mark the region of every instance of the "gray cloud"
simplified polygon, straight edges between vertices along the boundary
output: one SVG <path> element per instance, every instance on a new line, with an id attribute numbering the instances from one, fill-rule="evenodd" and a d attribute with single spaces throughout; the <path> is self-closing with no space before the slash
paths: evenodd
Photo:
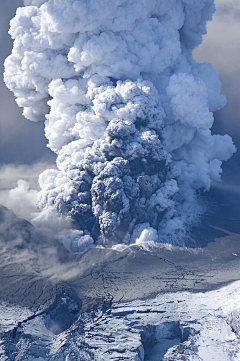
<path id="1" fill-rule="evenodd" d="M 226 3 L 226 0 L 216 0 L 216 2 L 218 10 L 217 17 L 220 18 L 221 18 L 221 20 L 229 22 L 229 20 L 234 19 L 239 19 L 240 17 L 240 4 L 238 0 L 228 0 Z"/>
<path id="2" fill-rule="evenodd" d="M 224 134 L 227 133 L 231 135 L 238 149 L 240 149 L 240 103 L 239 99 L 240 77 L 240 25 L 239 21 L 240 15 L 240 4 L 238 0 L 215 0 L 217 10 L 213 18 L 213 21 L 208 23 L 207 34 L 203 38 L 203 43 L 195 50 L 194 54 L 197 61 L 204 62 L 208 62 L 212 63 L 219 73 L 223 85 L 222 92 L 227 96 L 227 103 L 226 107 L 215 113 L 215 121 L 213 129 L 216 133 Z M 240 174 L 240 166 L 239 168 L 240 155 L 239 150 L 228 163 L 224 164 L 223 180 L 233 183 L 239 182 Z"/>
<path id="3" fill-rule="evenodd" d="M 39 174 L 52 165 L 40 162 L 33 165 L 23 165 L 11 164 L 0 167 L 0 219 L 1 215 L 2 205 L 8 208 L 10 212 L 3 212 L 15 219 L 11 211 L 13 211 L 16 216 L 32 222 L 35 227 L 36 232 L 41 234 L 44 239 L 58 239 L 57 244 L 63 244 L 67 250 L 73 253 L 80 253 L 92 246 L 92 241 L 91 237 L 83 236 L 83 232 L 74 229 L 70 229 L 72 223 L 64 217 L 59 217 L 59 215 L 54 212 L 49 216 L 42 213 L 40 214 L 37 205 L 37 200 L 39 188 L 38 179 Z M 16 239 L 17 244 L 22 242 L 22 238 L 16 231 L 13 238 Z M 0 220 L 0 240 L 1 238 L 1 229 L 6 228 L 6 221 L 2 225 Z M 11 226 L 7 226 L 7 228 L 11 228 Z"/>

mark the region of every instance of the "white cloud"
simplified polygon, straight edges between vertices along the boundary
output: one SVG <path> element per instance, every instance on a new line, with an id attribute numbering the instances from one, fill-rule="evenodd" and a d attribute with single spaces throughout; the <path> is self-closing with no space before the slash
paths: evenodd
<path id="1" fill-rule="evenodd" d="M 160 240 L 178 234 L 184 234 L 185 225 L 192 222 L 199 212 L 196 200 L 196 189 L 209 189 L 213 180 L 220 180 L 222 162 L 228 159 L 235 150 L 230 137 L 212 137 L 213 112 L 224 106 L 225 98 L 220 94 L 221 88 L 217 73 L 212 66 L 194 63 L 191 52 L 200 42 L 206 30 L 206 21 L 211 19 L 214 8 L 212 0 L 194 1 L 178 0 L 154 1 L 134 0 L 100 1 L 68 0 L 60 2 L 56 0 L 42 1 L 25 1 L 25 5 L 38 5 L 19 8 L 16 17 L 12 20 L 10 32 L 15 41 L 12 53 L 6 60 L 5 82 L 17 98 L 18 105 L 24 108 L 24 115 L 32 121 L 46 119 L 46 134 L 50 149 L 57 154 L 57 168 L 44 171 L 40 177 L 39 205 L 44 209 L 44 214 L 56 211 L 71 218 L 84 234 L 107 243 L 116 243 L 142 225 L 148 223 L 151 228 L 138 237 L 158 236 Z M 175 242 L 181 242 L 174 237 Z"/>
<path id="2" fill-rule="evenodd" d="M 8 165 L 3 165 L 0 169 L 0 203 L 10 209 L 18 216 L 26 219 L 30 221 L 32 217 L 32 213 L 37 211 L 36 202 L 37 204 L 37 196 L 39 189 L 38 178 L 40 173 L 45 169 L 49 167 L 49 163 L 38 163 L 34 165 L 16 165 L 12 164 Z"/>

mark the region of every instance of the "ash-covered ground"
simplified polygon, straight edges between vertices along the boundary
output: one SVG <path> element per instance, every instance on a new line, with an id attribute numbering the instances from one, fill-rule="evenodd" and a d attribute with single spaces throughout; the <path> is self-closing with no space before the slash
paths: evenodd
<path id="1" fill-rule="evenodd" d="M 221 187 L 213 188 L 207 197 L 209 207 L 198 228 L 191 231 L 196 235 L 194 247 L 185 248 L 149 243 L 139 246 L 133 245 L 121 251 L 108 248 L 91 248 L 81 255 L 69 253 L 59 241 L 45 238 L 28 222 L 17 218 L 5 208 L 1 206 L 1 276 L 0 280 L 1 316 L 1 360 L 66 360 L 114 360 L 177 360 L 184 356 L 186 360 L 237 360 L 239 356 L 239 313 L 237 304 L 239 300 L 239 283 L 224 287 L 230 282 L 240 280 L 240 245 L 239 214 L 240 194 L 236 189 Z"/>

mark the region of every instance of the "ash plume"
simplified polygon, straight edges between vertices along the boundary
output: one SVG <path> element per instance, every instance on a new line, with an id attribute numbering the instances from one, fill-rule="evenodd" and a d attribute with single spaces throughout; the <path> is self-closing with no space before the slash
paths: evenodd
<path id="1" fill-rule="evenodd" d="M 38 204 L 44 215 L 56 211 L 72 220 L 72 227 L 78 230 L 84 244 L 100 243 L 104 244 L 142 242 L 147 240 L 166 241 L 182 245 L 187 227 L 196 220 L 201 210 L 197 195 L 199 190 L 209 190 L 212 181 L 221 181 L 221 162 L 228 160 L 236 150 L 229 136 L 211 135 L 211 129 L 214 120 L 213 112 L 223 107 L 226 101 L 221 93 L 221 85 L 217 73 L 210 64 L 197 64 L 192 57 L 192 50 L 199 45 L 206 30 L 206 22 L 211 19 L 215 9 L 213 0 L 61 0 L 25 0 L 25 7 L 19 8 L 15 17 L 11 22 L 10 34 L 14 40 L 13 52 L 5 61 L 5 83 L 15 95 L 25 117 L 33 121 L 45 120 L 45 133 L 51 150 L 57 154 L 57 169 L 48 169 L 39 176 L 41 190 L 38 197 Z"/>

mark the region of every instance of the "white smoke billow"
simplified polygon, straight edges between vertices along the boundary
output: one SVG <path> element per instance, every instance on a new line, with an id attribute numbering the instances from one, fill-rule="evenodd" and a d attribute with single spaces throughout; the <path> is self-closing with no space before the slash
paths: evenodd
<path id="1" fill-rule="evenodd" d="M 54 210 L 72 219 L 73 228 L 78 229 L 85 244 L 100 243 L 107 244 L 137 242 L 149 240 L 167 241 L 182 245 L 186 227 L 194 221 L 200 212 L 197 195 L 199 189 L 209 190 L 212 181 L 220 181 L 222 161 L 227 161 L 236 150 L 229 136 L 212 135 L 213 112 L 225 106 L 225 97 L 220 94 L 221 86 L 217 73 L 210 64 L 197 64 L 192 56 L 192 50 L 199 45 L 206 30 L 206 22 L 211 19 L 215 9 L 213 0 L 25 0 L 25 7 L 19 8 L 15 17 L 11 22 L 10 34 L 15 41 L 12 53 L 5 61 L 5 83 L 13 91 L 26 118 L 34 121 L 45 120 L 45 132 L 51 150 L 57 154 L 57 169 L 48 169 L 41 174 L 39 179 L 41 190 L 37 201 L 45 214 Z"/>

